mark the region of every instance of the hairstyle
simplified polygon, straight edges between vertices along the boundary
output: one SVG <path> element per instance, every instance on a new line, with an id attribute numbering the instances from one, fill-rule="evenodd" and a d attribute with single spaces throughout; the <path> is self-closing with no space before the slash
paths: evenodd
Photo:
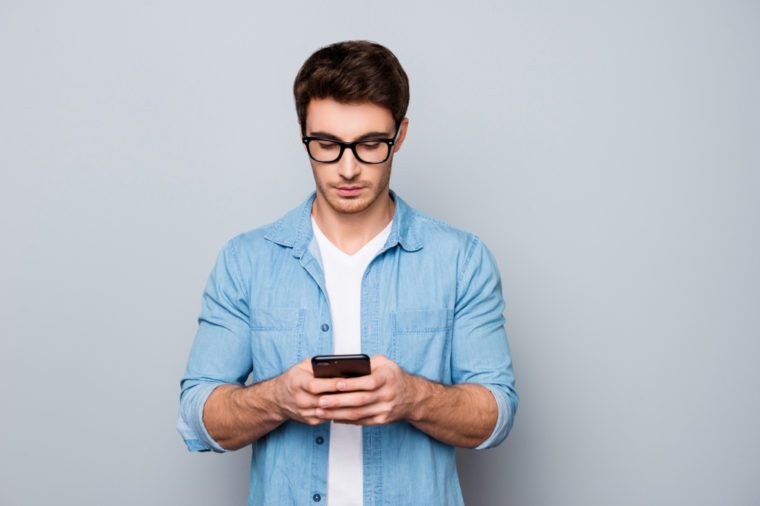
<path id="1" fill-rule="evenodd" d="M 397 126 L 406 114 L 409 101 L 409 87 L 407 75 L 395 55 L 387 48 L 377 43 L 365 40 L 350 40 L 331 44 L 317 50 L 304 62 L 295 79 L 293 89 L 297 113 L 302 132 L 305 133 L 307 107 L 311 99 L 331 98 L 341 103 L 352 103 L 371 102 L 389 109 Z"/>

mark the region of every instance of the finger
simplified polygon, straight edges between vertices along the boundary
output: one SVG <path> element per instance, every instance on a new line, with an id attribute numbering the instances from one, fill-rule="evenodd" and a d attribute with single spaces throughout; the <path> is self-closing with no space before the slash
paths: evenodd
<path id="1" fill-rule="evenodd" d="M 365 417 L 355 420 L 332 420 L 333 422 L 338 423 L 348 424 L 362 426 L 368 426 L 381 425 L 390 423 L 382 419 L 381 415 L 373 415 L 371 416 Z"/>
<path id="2" fill-rule="evenodd" d="M 353 391 L 355 392 L 328 394 L 319 397 L 318 406 L 322 408 L 329 408 L 331 409 L 347 407 L 358 407 L 367 405 L 376 402 L 378 397 L 375 393 L 363 391 Z"/>
<path id="3" fill-rule="evenodd" d="M 302 422 L 312 426 L 322 424 L 328 422 L 329 420 L 316 416 L 316 409 L 309 409 L 311 410 L 306 410 L 301 414 Z"/>
<path id="4" fill-rule="evenodd" d="M 374 356 L 370 358 L 371 370 L 373 372 L 379 367 L 386 363 L 391 361 L 387 356 L 380 354 Z"/>
<path id="5" fill-rule="evenodd" d="M 307 377 L 302 385 L 303 389 L 312 394 L 316 395 L 325 393 L 338 391 L 336 384 L 339 379 L 331 378 L 309 378 Z"/>
<path id="6" fill-rule="evenodd" d="M 336 420 L 358 420 L 363 418 L 370 417 L 386 412 L 389 408 L 383 403 L 376 403 L 365 406 L 352 408 L 344 408 L 330 409 L 316 408 L 316 416 L 323 419 Z"/>
<path id="7" fill-rule="evenodd" d="M 353 378 L 345 378 L 338 381 L 336 386 L 339 391 L 376 390 L 385 384 L 385 377 L 381 374 L 375 373 L 373 372 L 372 374 Z"/>

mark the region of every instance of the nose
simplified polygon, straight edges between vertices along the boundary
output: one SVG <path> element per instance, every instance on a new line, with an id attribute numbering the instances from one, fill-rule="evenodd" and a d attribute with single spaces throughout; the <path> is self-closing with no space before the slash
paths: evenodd
<path id="1" fill-rule="evenodd" d="M 350 148 L 346 148 L 337 163 L 339 173 L 344 179 L 351 180 L 361 171 L 361 167 L 353 152 Z"/>

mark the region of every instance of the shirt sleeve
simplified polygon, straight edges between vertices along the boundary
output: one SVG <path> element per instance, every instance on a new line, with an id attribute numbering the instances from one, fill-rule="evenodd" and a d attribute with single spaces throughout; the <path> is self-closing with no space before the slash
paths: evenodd
<path id="1" fill-rule="evenodd" d="M 189 451 L 211 451 L 222 453 L 229 451 L 217 443 L 209 434 L 203 420 L 203 410 L 206 400 L 215 388 L 224 384 L 238 384 L 243 386 L 252 369 L 248 316 L 249 312 L 247 289 L 241 278 L 235 242 L 233 238 L 222 249 L 208 278 L 201 300 L 201 307 L 196 334 L 190 352 L 186 370 L 180 382 L 179 409 L 177 428 Z"/>
<path id="2" fill-rule="evenodd" d="M 495 447 L 505 439 L 512 428 L 519 400 L 515 385 L 511 355 L 504 324 L 505 320 L 503 313 L 505 305 L 502 293 L 501 278 L 496 262 L 492 254 L 479 237 L 472 235 L 467 247 L 463 266 L 458 277 L 452 341 L 452 383 L 476 383 L 486 387 L 494 396 L 498 409 L 497 421 L 489 437 L 473 449 L 479 450 Z"/>

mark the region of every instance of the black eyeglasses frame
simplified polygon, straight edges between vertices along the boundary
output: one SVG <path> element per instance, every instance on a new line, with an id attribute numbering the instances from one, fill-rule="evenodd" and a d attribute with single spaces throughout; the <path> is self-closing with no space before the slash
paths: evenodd
<path id="1" fill-rule="evenodd" d="M 309 136 L 303 136 L 302 141 L 306 146 L 309 157 L 316 162 L 329 164 L 336 163 L 341 159 L 346 148 L 351 149 L 355 158 L 362 163 L 369 164 L 381 164 L 386 162 L 390 156 L 400 130 L 400 121 L 396 126 L 396 132 L 392 138 L 378 138 L 366 139 L 347 143 L 333 139 L 329 139 L 321 137 Z M 388 146 L 388 151 L 386 156 L 382 161 L 374 162 L 365 161 L 359 156 L 356 150 L 356 145 L 364 143 L 372 143 L 375 142 L 385 142 Z M 340 152 L 335 160 L 328 162 L 316 159 L 311 153 L 308 142 L 316 140 L 335 143 L 340 146 Z"/>

